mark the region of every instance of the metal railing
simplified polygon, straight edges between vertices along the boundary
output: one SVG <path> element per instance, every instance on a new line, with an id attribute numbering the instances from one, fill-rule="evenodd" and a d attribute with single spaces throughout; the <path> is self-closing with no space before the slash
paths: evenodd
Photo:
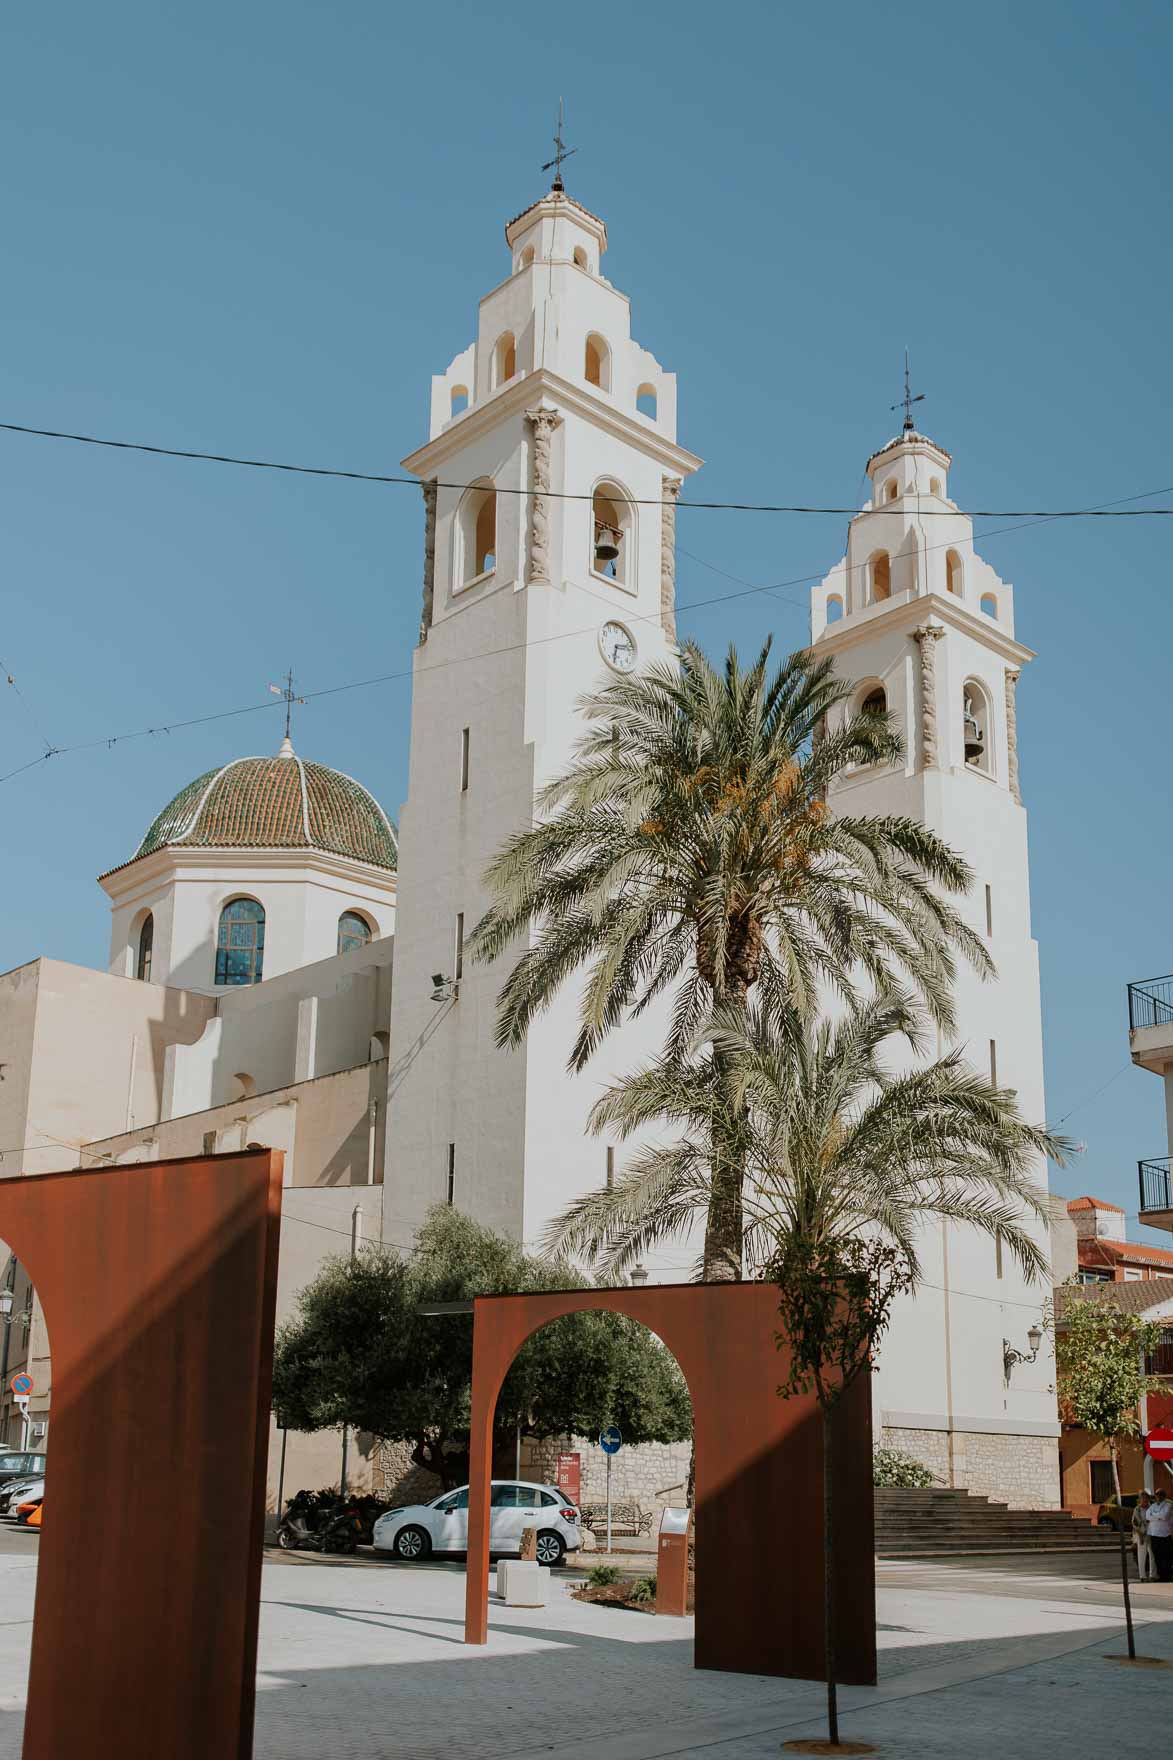
<path id="1" fill-rule="evenodd" d="M 1130 1030 L 1173 1023 L 1173 974 L 1164 977 L 1133 982 L 1128 984 L 1128 997 Z"/>
<path id="2" fill-rule="evenodd" d="M 1173 1376 L 1173 1332 L 1167 1329 L 1163 1338 L 1154 1351 L 1147 1354 L 1145 1363 L 1146 1373 L 1154 1375 Z"/>
<path id="3" fill-rule="evenodd" d="M 1162 1160 L 1142 1160 L 1138 1162 L 1140 1198 L 1139 1209 L 1142 1217 L 1146 1211 L 1173 1211 L 1173 1193 L 1169 1157 Z"/>

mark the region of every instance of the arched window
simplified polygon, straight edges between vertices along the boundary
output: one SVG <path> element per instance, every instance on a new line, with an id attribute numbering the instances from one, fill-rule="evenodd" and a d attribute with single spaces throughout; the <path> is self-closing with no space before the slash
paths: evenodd
<path id="1" fill-rule="evenodd" d="M 631 570 L 632 510 L 630 502 L 616 485 L 605 483 L 595 488 L 592 507 L 593 515 L 589 564 L 593 572 L 613 581 L 632 585 Z"/>
<path id="2" fill-rule="evenodd" d="M 963 687 L 963 744 L 965 765 L 988 774 L 991 773 L 991 740 L 987 698 L 982 687 L 972 680 Z"/>
<path id="3" fill-rule="evenodd" d="M 874 553 L 870 560 L 869 568 L 872 602 L 887 600 L 891 593 L 891 566 L 888 551 L 881 550 Z"/>
<path id="4" fill-rule="evenodd" d="M 653 421 L 657 419 L 658 399 L 656 387 L 648 382 L 639 387 L 636 399 L 636 407 L 638 412 L 648 417 Z"/>
<path id="5" fill-rule="evenodd" d="M 890 478 L 885 487 L 885 499 L 888 501 L 893 501 L 897 498 L 899 490 L 896 478 Z"/>
<path id="6" fill-rule="evenodd" d="M 980 601 L 980 610 L 991 618 L 998 619 L 998 606 L 996 597 L 992 594 L 984 594 Z"/>
<path id="7" fill-rule="evenodd" d="M 493 571 L 495 567 L 496 545 L 496 490 L 491 484 L 478 484 L 471 487 L 466 493 L 460 507 L 458 521 L 457 578 L 460 585 L 466 585 Z"/>
<path id="8" fill-rule="evenodd" d="M 873 716 L 881 716 L 887 713 L 887 704 L 886 691 L 882 685 L 873 685 L 866 688 L 865 692 L 859 704 L 859 714 Z"/>
<path id="9" fill-rule="evenodd" d="M 516 347 L 513 333 L 507 331 L 501 335 L 495 346 L 493 361 L 493 389 L 506 384 L 516 374 Z"/>
<path id="10" fill-rule="evenodd" d="M 962 565 L 960 557 L 955 550 L 949 549 L 946 554 L 945 562 L 946 568 L 946 582 L 948 592 L 959 597 L 963 596 L 963 584 Z"/>
<path id="11" fill-rule="evenodd" d="M 826 602 L 825 615 L 826 623 L 830 624 L 838 621 L 844 616 L 844 606 L 842 598 L 837 595 L 831 595 Z"/>
<path id="12" fill-rule="evenodd" d="M 265 910 L 259 902 L 250 898 L 237 898 L 225 904 L 220 915 L 215 967 L 215 984 L 220 985 L 248 985 L 259 983 L 262 978 L 265 930 Z"/>
<path id="13" fill-rule="evenodd" d="M 519 263 L 519 269 L 524 270 L 533 264 L 535 253 L 533 245 L 529 245 L 522 251 Z"/>
<path id="14" fill-rule="evenodd" d="M 468 388 L 462 384 L 451 387 L 450 408 L 450 413 L 453 418 L 467 409 L 469 402 L 469 395 Z"/>
<path id="15" fill-rule="evenodd" d="M 254 1096 L 256 1092 L 256 1084 L 255 1079 L 251 1074 L 244 1072 L 236 1072 L 233 1078 L 237 1085 L 237 1092 L 232 1098 L 236 1099 L 247 1098 Z"/>
<path id="16" fill-rule="evenodd" d="M 589 261 L 587 253 L 584 247 L 580 246 L 575 246 L 573 253 L 573 260 L 576 266 L 589 272 Z"/>
<path id="17" fill-rule="evenodd" d="M 153 950 L 153 914 L 148 912 L 143 922 L 139 933 L 136 962 L 136 978 L 148 983 L 151 978 L 151 973 Z"/>
<path id="18" fill-rule="evenodd" d="M 942 491 L 941 479 L 933 476 L 930 480 L 930 494 L 934 496 L 940 496 Z"/>
<path id="19" fill-rule="evenodd" d="M 389 1042 L 390 1036 L 388 1030 L 379 1030 L 370 1036 L 369 1045 L 369 1060 L 373 1063 L 389 1056 Z"/>
<path id="20" fill-rule="evenodd" d="M 369 944 L 372 938 L 371 925 L 357 912 L 348 910 L 342 913 L 338 921 L 337 953 L 341 954 Z"/>
<path id="21" fill-rule="evenodd" d="M 596 334 L 591 334 L 586 339 L 584 372 L 587 382 L 602 389 L 610 390 L 610 351 L 604 339 Z"/>

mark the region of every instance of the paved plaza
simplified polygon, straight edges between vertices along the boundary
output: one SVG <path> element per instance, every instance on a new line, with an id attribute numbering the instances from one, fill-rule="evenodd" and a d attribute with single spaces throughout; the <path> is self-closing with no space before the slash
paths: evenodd
<path id="1" fill-rule="evenodd" d="M 563 1577 L 547 1610 L 510 1609 L 492 1602 L 490 1643 L 482 1650 L 462 1645 L 463 1566 L 405 1567 L 362 1558 L 354 1562 L 268 1556 L 264 1568 L 256 1751 L 258 1760 L 572 1760 L 659 1760 L 699 1754 L 711 1760 L 763 1760 L 788 1739 L 821 1733 L 819 1686 L 693 1670 L 690 1621 L 673 1621 L 575 1602 Z M 1104 1559 L 1057 1557 L 886 1564 L 879 1571 L 880 1685 L 843 1691 L 844 1735 L 876 1742 L 881 1753 L 926 1760 L 940 1756 L 1044 1760 L 1101 1750 L 1114 1756 L 1149 1753 L 1166 1745 L 1173 1699 L 1173 1591 L 1157 1585 L 1136 1590 L 1141 1650 L 1170 1666 L 1140 1671 L 1106 1659 L 1124 1650 L 1117 1588 Z M 8 1530 L 0 1540 L 0 1760 L 18 1760 L 36 1568 L 36 1539 Z"/>

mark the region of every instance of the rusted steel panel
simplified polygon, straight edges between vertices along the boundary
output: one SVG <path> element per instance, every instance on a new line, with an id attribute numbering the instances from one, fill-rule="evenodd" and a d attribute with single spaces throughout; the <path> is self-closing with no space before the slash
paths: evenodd
<path id="1" fill-rule="evenodd" d="M 38 1576 L 23 1760 L 69 1760 L 103 1751 L 125 1760 L 247 1760 L 252 1753 L 256 1653 L 283 1159 L 278 1151 L 244 1153 L 0 1181 L 0 1233 L 28 1269 L 44 1308 L 53 1358 L 53 1425 Z"/>
<path id="2" fill-rule="evenodd" d="M 513 1357 L 529 1334 L 564 1314 L 589 1308 L 621 1312 L 650 1327 L 673 1352 L 690 1387 L 696 1440 L 696 1545 L 697 1595 L 695 1661 L 698 1667 L 810 1679 L 823 1678 L 823 1555 L 821 1426 L 814 1396 L 781 1400 L 776 1391 L 786 1372 L 786 1356 L 774 1344 L 778 1323 L 776 1294 L 768 1283 L 653 1286 L 477 1298 L 475 1303 L 466 1642 L 487 1640 L 487 1592 L 492 1423 L 497 1394 Z M 873 1509 L 869 1378 L 862 1375 L 837 1407 L 837 1606 L 839 1678 L 844 1684 L 869 1684 L 876 1680 Z"/>

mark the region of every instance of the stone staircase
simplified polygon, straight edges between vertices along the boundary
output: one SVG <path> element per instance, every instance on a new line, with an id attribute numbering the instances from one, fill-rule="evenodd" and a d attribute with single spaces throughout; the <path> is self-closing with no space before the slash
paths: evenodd
<path id="1" fill-rule="evenodd" d="M 1117 1547 L 1117 1536 L 1112 1528 L 1099 1528 L 1064 1511 L 1021 1511 L 960 1489 L 902 1489 L 882 1487 L 875 1490 L 876 1553 L 883 1558 L 922 1557 L 976 1554 L 1099 1551 Z"/>

